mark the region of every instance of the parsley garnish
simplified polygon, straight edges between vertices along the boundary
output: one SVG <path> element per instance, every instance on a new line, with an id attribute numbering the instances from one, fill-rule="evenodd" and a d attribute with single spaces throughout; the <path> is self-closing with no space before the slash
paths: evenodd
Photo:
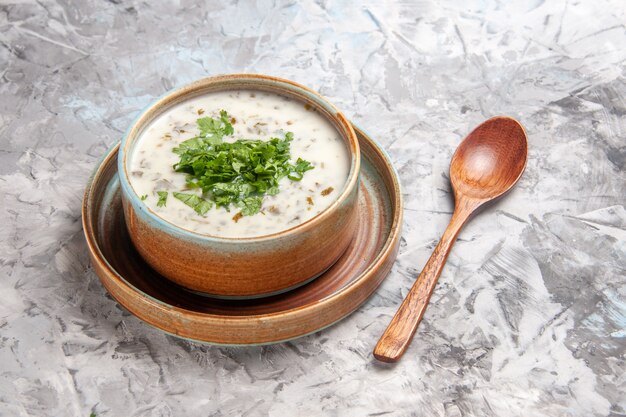
<path id="1" fill-rule="evenodd" d="M 146 194 L 143 195 L 139 198 L 143 201 L 147 199 L 148 195 Z"/>
<path id="2" fill-rule="evenodd" d="M 167 200 L 168 192 L 164 191 L 157 191 L 158 196 L 159 198 L 157 203 L 157 207 L 162 207 L 166 206 Z"/>
<path id="3" fill-rule="evenodd" d="M 305 172 L 314 168 L 308 161 L 298 158 L 294 166 L 290 161 L 290 142 L 294 139 L 291 132 L 286 133 L 283 139 L 273 137 L 266 141 L 249 139 L 240 139 L 232 143 L 223 142 L 223 137 L 235 133 L 228 112 L 221 110 L 219 118 L 204 117 L 197 120 L 199 135 L 183 142 L 172 151 L 180 156 L 180 161 L 172 167 L 175 171 L 187 174 L 187 188 L 200 188 L 206 200 L 194 194 L 174 193 L 174 197 L 182 201 L 203 216 L 214 204 L 229 211 L 231 203 L 241 209 L 242 215 L 249 216 L 260 212 L 264 195 L 276 195 L 279 191 L 279 180 L 286 177 L 293 181 L 301 181 Z"/>
<path id="4" fill-rule="evenodd" d="M 173 196 L 195 210 L 198 214 L 203 215 L 214 205 L 210 202 L 194 194 L 182 193 L 177 192 L 173 192 Z"/>
<path id="5" fill-rule="evenodd" d="M 262 204 L 263 197 L 259 196 L 250 196 L 252 197 L 247 197 L 240 201 L 236 203 L 239 208 L 241 208 L 241 214 L 245 216 L 249 216 L 255 214 L 259 212 Z"/>

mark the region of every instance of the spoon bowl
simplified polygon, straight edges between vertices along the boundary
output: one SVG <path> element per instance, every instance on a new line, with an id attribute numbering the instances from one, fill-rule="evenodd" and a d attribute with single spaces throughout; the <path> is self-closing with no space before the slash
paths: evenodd
<path id="1" fill-rule="evenodd" d="M 481 200 L 496 198 L 510 190 L 520 178 L 526 164 L 527 156 L 527 144 L 526 135 L 522 126 L 515 119 L 504 116 L 497 116 L 481 124 L 468 135 L 459 146 L 453 156 L 450 167 L 450 179 L 458 201 L 459 196 Z"/>
<path id="2" fill-rule="evenodd" d="M 428 303 L 452 246 L 460 230 L 470 217 L 480 206 L 505 194 L 515 185 L 523 173 L 527 160 L 527 140 L 525 132 L 520 123 L 510 117 L 498 116 L 486 121 L 473 130 L 462 142 L 453 156 L 450 167 L 450 177 L 455 197 L 455 209 L 449 224 L 436 248 L 374 349 L 374 356 L 379 360 L 386 362 L 396 362 L 405 352 L 423 316 Z"/>

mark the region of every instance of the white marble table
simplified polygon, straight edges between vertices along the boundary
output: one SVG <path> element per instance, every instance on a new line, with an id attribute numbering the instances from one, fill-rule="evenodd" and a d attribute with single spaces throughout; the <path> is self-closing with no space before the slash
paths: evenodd
<path id="1" fill-rule="evenodd" d="M 0 7 L 0 207 L 0 416 L 14 416 L 228 416 L 623 416 L 626 412 L 626 85 L 626 7 L 622 0 L 564 1 L 365 2 L 331 1 L 274 2 L 214 1 L 202 7 L 196 1 L 64 0 L 2 0 Z M 262 72 L 296 80 L 324 94 L 387 149 L 401 175 L 406 201 L 402 246 L 395 267 L 378 292 L 353 315 L 331 328 L 289 343 L 253 348 L 212 347 L 176 339 L 143 324 L 109 297 L 91 269 L 81 228 L 80 207 L 84 185 L 97 160 L 145 105 L 168 89 L 207 75 L 232 72 Z M 450 156 L 463 136 L 476 124 L 495 114 L 513 115 L 527 127 L 530 149 L 528 168 L 518 187 L 508 197 L 477 217 L 460 235 L 412 346 L 397 366 L 382 366 L 373 359 L 370 351 L 447 225 L 452 207 L 447 171 Z"/>

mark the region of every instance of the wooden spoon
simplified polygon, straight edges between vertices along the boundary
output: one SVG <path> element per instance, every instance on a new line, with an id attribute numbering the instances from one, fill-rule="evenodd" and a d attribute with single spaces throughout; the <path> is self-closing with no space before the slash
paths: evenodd
<path id="1" fill-rule="evenodd" d="M 503 195 L 515 185 L 523 173 L 527 159 L 527 140 L 525 132 L 520 123 L 509 117 L 499 116 L 487 120 L 472 131 L 459 146 L 452 158 L 450 169 L 450 176 L 455 198 L 455 208 L 448 226 L 433 253 L 374 349 L 374 355 L 378 360 L 386 362 L 397 362 L 406 350 L 423 316 L 428 303 L 452 246 L 461 228 L 473 213 L 486 203 Z"/>

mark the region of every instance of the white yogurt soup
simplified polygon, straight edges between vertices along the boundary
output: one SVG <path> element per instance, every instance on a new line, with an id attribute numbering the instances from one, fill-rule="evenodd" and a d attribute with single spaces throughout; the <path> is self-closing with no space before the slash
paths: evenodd
<path id="1" fill-rule="evenodd" d="M 137 139 L 131 150 L 128 171 L 131 186 L 153 213 L 176 226 L 201 234 L 224 237 L 249 237 L 267 235 L 291 228 L 308 220 L 320 213 L 339 197 L 347 180 L 350 167 L 350 157 L 347 146 L 339 133 L 329 121 L 308 105 L 291 98 L 263 91 L 235 90 L 210 93 L 182 102 L 163 113 L 150 123 Z M 192 194 L 207 200 L 211 199 L 198 188 L 188 188 L 187 174 L 175 171 L 173 166 L 180 161 L 180 156 L 172 151 L 184 141 L 199 135 L 197 119 L 207 117 L 219 119 L 221 109 L 228 113 L 234 133 L 223 137 L 223 142 L 231 143 L 241 139 L 266 140 L 273 138 L 284 139 L 287 132 L 294 134 L 290 146 L 290 163 L 295 165 L 298 158 L 309 161 L 313 169 L 304 172 L 301 181 L 293 181 L 286 176 L 279 180 L 279 194 L 263 196 L 260 212 L 252 215 L 241 215 L 241 209 L 233 204 L 226 208 L 214 206 L 201 215 L 179 199 L 174 197 L 174 193 Z M 165 206 L 162 199 L 166 192 Z"/>

